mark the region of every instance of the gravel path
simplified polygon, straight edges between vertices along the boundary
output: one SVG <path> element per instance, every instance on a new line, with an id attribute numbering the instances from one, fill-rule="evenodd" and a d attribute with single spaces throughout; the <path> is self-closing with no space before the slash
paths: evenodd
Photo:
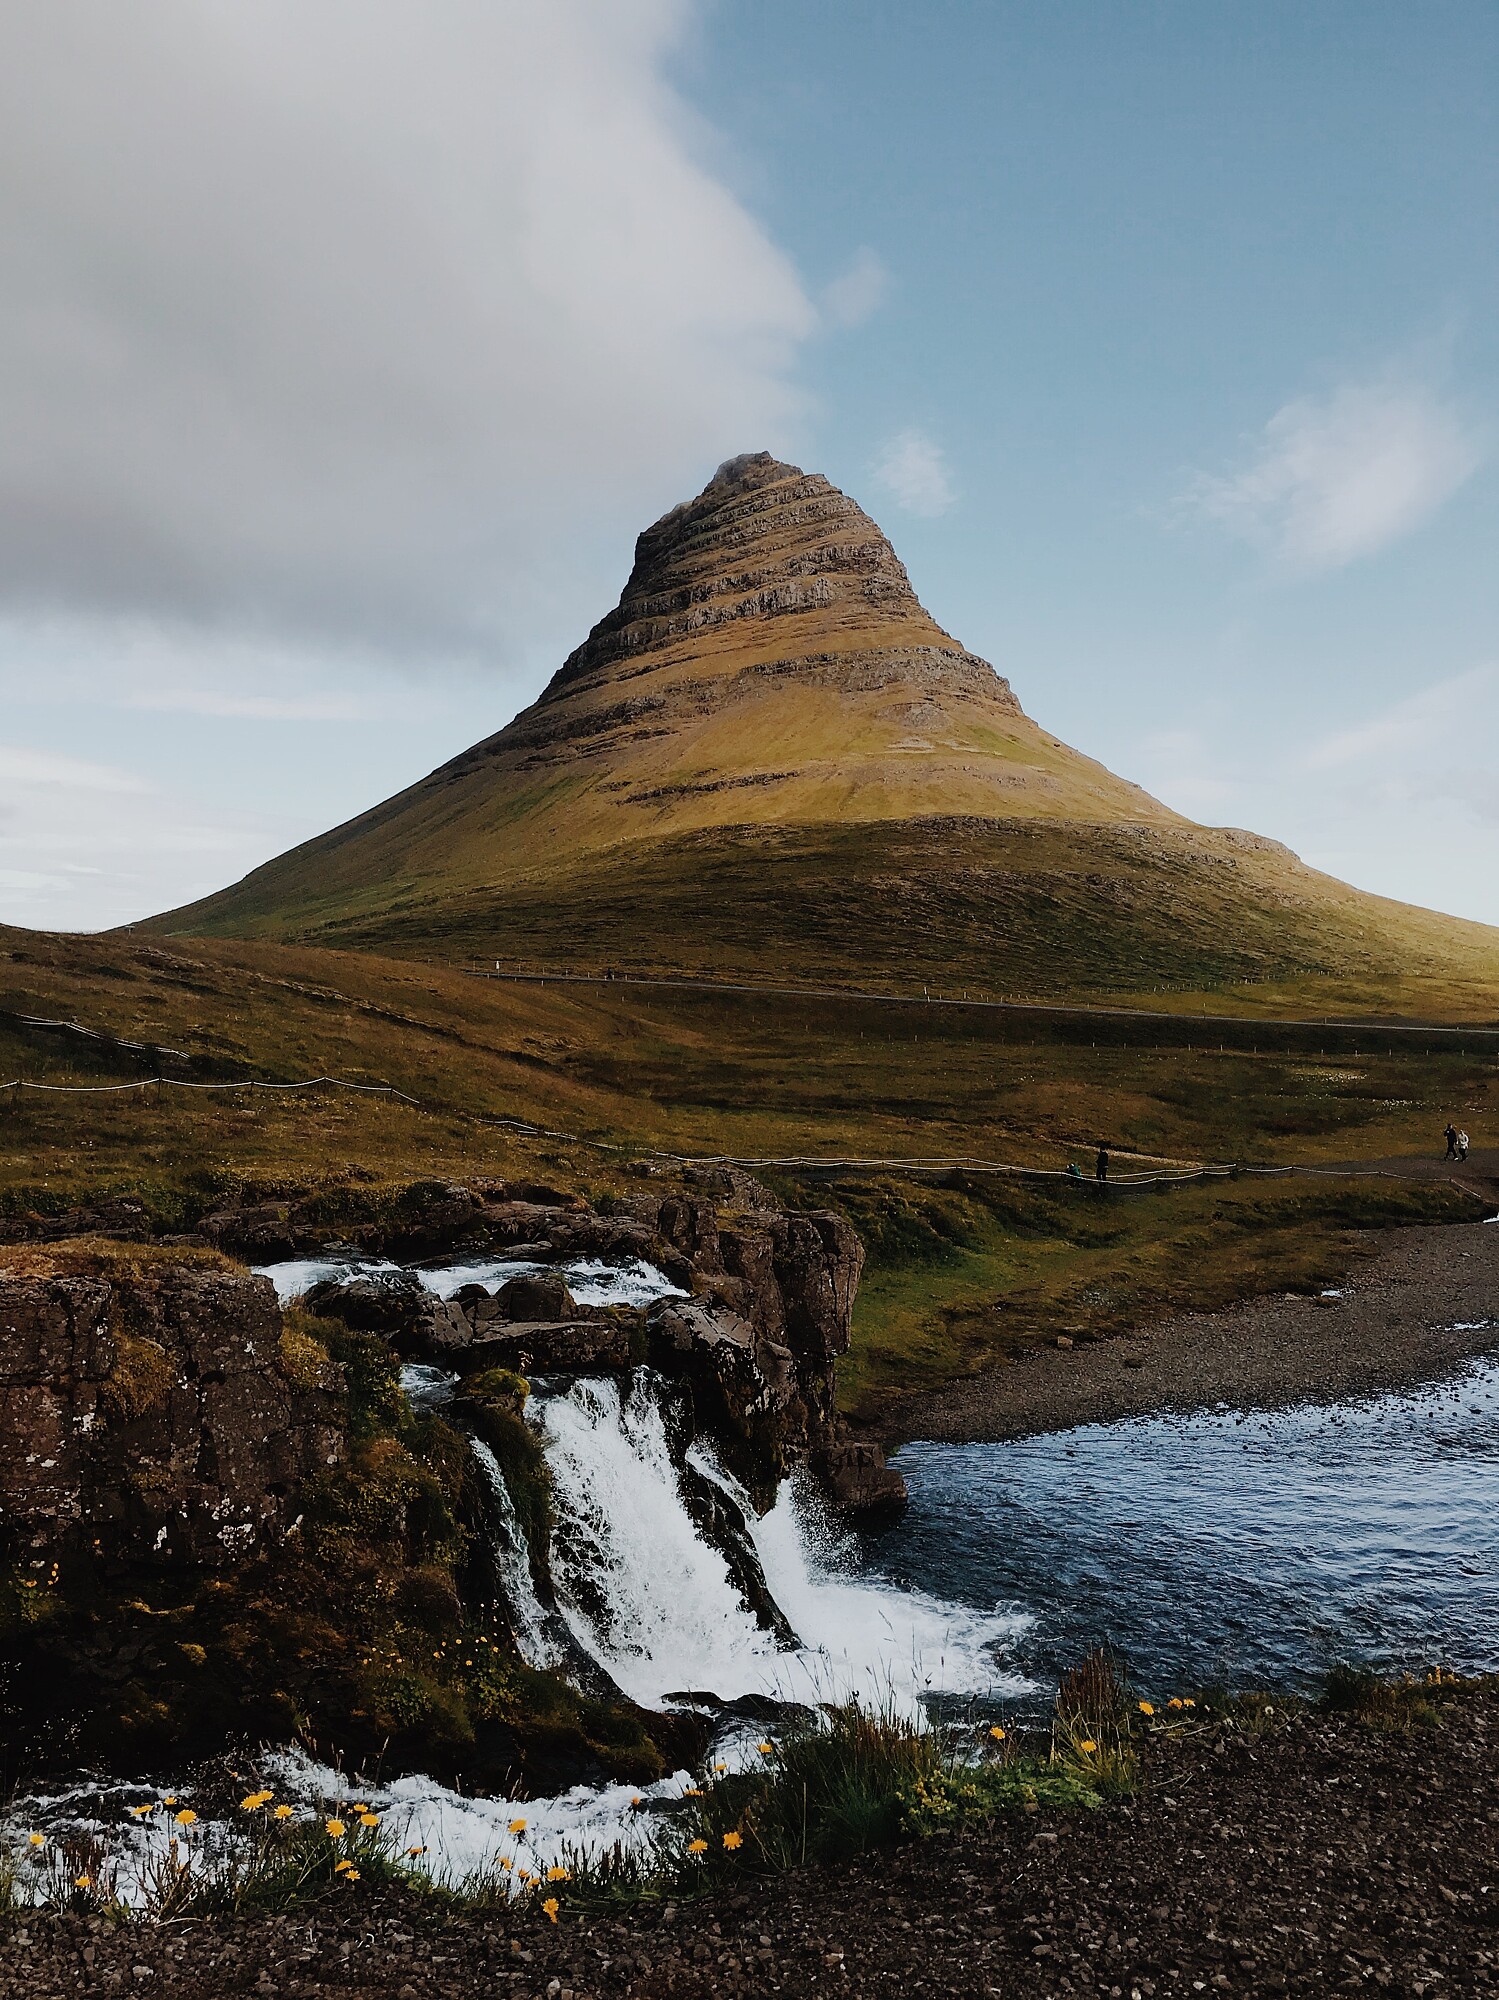
<path id="1" fill-rule="evenodd" d="M 9 2000 L 134 1993 L 160 2000 L 305 2000 L 459 2000 L 499 1994 L 523 2000 L 660 2000 L 714 1995 L 973 1996 L 1135 1996 L 1357 1992 L 1450 1996 L 1499 1992 L 1499 1692 L 1474 1686 L 1455 1694 L 1442 1727 L 1388 1735 L 1346 1720 L 1313 1716 L 1277 1723 L 1262 1737 L 1202 1735 L 1152 1750 L 1138 1801 L 1095 1813 L 1017 1815 L 989 1831 L 943 1836 L 846 1867 L 793 1874 L 697 1903 L 594 1918 L 563 1908 L 560 1924 L 507 1912 L 445 1916 L 422 1902 L 352 1890 L 297 1916 L 116 1930 L 99 1919 L 31 1919 L 0 1932 L 0 1992 Z"/>
<path id="2" fill-rule="evenodd" d="M 1499 1224 L 1481 1223 L 1375 1232 L 1361 1239 L 1370 1255 L 1354 1259 L 1335 1299 L 1272 1294 L 1216 1313 L 1183 1315 L 1108 1341 L 1033 1351 L 1007 1366 L 914 1400 L 899 1411 L 899 1436 L 953 1442 L 997 1441 L 1168 1410 L 1187 1411 L 1226 1402 L 1234 1407 L 1265 1408 L 1401 1388 L 1443 1375 L 1468 1356 L 1499 1350 Z"/>

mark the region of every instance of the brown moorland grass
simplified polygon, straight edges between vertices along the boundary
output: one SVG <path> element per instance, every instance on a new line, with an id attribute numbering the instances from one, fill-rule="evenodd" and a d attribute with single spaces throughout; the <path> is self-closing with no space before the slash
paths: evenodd
<path id="1" fill-rule="evenodd" d="M 789 1162 L 969 1158 L 1058 1171 L 1108 1140 L 1118 1173 L 1207 1159 L 1279 1164 L 1369 1160 L 1430 1149 L 1449 1114 L 1481 1135 L 1496 1080 L 1492 1057 L 1411 1043 L 1322 1053 L 1316 1031 L 1264 1036 L 1265 1046 L 1216 1049 L 1189 1023 L 1176 1040 L 1083 1042 L 1086 1024 L 968 1009 L 609 985 L 518 984 L 467 977 L 449 968 L 259 943 L 70 938 L 0 931 L 0 1076 L 87 1084 L 155 1074 L 158 1058 L 17 1022 L 22 1014 L 75 1020 L 112 1035 L 180 1050 L 161 1070 L 199 1081 L 332 1075 L 393 1085 L 420 1102 L 322 1089 L 303 1093 L 150 1089 L 120 1094 L 0 1096 L 0 1218 L 54 1213 L 110 1195 L 133 1194 L 162 1228 L 183 1228 L 223 1199 L 328 1186 L 358 1192 L 426 1176 L 517 1175 L 581 1186 L 598 1198 L 623 1189 L 632 1158 L 652 1150 Z M 794 1200 L 845 1207 L 871 1250 L 843 1390 L 851 1409 L 873 1416 L 895 1395 L 977 1368 L 1066 1327 L 1101 1335 L 1164 1311 L 1328 1279 L 1354 1254 L 1349 1231 L 1386 1222 L 1472 1218 L 1474 1205 L 1454 1192 L 1387 1181 L 1220 1182 L 1103 1203 L 1087 1185 L 784 1164 L 761 1171 Z M 526 1134 L 503 1120 L 530 1121 L 567 1137 Z"/>

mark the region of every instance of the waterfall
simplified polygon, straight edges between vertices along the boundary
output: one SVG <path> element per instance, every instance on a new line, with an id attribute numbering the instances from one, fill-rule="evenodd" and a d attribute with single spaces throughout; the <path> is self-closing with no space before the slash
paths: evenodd
<path id="1" fill-rule="evenodd" d="M 746 1497 L 699 1442 L 685 1454 L 694 1474 L 709 1479 L 738 1510 L 775 1604 L 798 1643 L 790 1648 L 758 1619 L 736 1584 L 727 1558 L 704 1537 L 687 1502 L 666 1385 L 649 1370 L 636 1370 L 624 1390 L 615 1379 L 586 1378 L 533 1398 L 529 1413 L 544 1440 L 557 1522 L 551 1554 L 558 1608 L 580 1644 L 632 1698 L 655 1707 L 677 1692 L 708 1691 L 726 1700 L 754 1694 L 801 1702 L 859 1697 L 919 1713 L 925 1696 L 939 1692 L 1020 1690 L 1025 1684 L 995 1657 L 1025 1621 L 1005 1612 L 980 1612 L 858 1574 L 856 1538 L 835 1533 L 806 1481 L 788 1482 L 770 1515 L 757 1523 Z"/>
<path id="2" fill-rule="evenodd" d="M 513 1634 L 526 1664 L 540 1669 L 561 1664 L 566 1650 L 552 1630 L 553 1617 L 540 1602 L 535 1589 L 526 1536 L 518 1518 L 500 1464 L 489 1446 L 479 1438 L 469 1437 L 470 1448 L 484 1474 L 491 1499 L 490 1520 L 495 1530 L 492 1555 L 504 1591 Z"/>
<path id="3" fill-rule="evenodd" d="M 675 1460 L 661 1384 L 645 1371 L 636 1371 L 624 1393 L 614 1379 L 584 1378 L 561 1392 L 532 1399 L 550 1470 L 557 1523 L 552 1546 L 552 1570 L 559 1608 L 580 1642 L 632 1698 L 654 1707 L 673 1691 L 706 1690 L 729 1697 L 761 1688 L 778 1647 L 734 1587 L 727 1560 L 704 1540 L 686 1505 Z"/>

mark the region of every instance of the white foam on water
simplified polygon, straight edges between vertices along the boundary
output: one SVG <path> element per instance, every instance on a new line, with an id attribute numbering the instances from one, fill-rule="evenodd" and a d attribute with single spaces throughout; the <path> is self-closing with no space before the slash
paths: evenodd
<path id="1" fill-rule="evenodd" d="M 773 1690 L 801 1700 L 858 1698 L 919 1718 L 927 1696 L 976 1694 L 1018 1696 L 1034 1689 L 1031 1679 L 1001 1664 L 1002 1657 L 1034 1620 L 1018 1610 L 979 1610 L 861 1573 L 855 1537 L 837 1533 L 810 1481 L 795 1478 L 783 1484 L 773 1509 L 750 1527 L 771 1594 L 802 1641 L 790 1675 Z"/>
<path id="2" fill-rule="evenodd" d="M 536 1260 L 497 1258 L 492 1257 L 415 1272 L 423 1287 L 440 1298 L 447 1299 L 464 1285 L 479 1284 L 492 1293 L 511 1278 L 539 1273 L 549 1267 Z"/>
<path id="3" fill-rule="evenodd" d="M 590 1306 L 627 1305 L 639 1308 L 658 1298 L 689 1296 L 653 1264 L 638 1258 L 616 1266 L 592 1257 L 557 1265 L 524 1260 L 492 1258 L 417 1272 L 422 1284 L 442 1298 L 449 1298 L 463 1285 L 480 1284 L 492 1293 L 510 1278 L 553 1270 L 563 1278 L 577 1303 Z"/>
<path id="4" fill-rule="evenodd" d="M 817 1516 L 807 1493 L 784 1487 L 772 1513 L 760 1522 L 744 1507 L 770 1592 L 802 1642 L 790 1651 L 760 1625 L 735 1588 L 725 1558 L 702 1538 L 686 1505 L 670 1448 L 661 1385 L 640 1372 L 624 1397 L 614 1380 L 582 1380 L 561 1394 L 538 1399 L 534 1417 L 544 1435 L 558 1521 L 552 1556 L 559 1604 L 577 1638 L 636 1701 L 658 1707 L 671 1692 L 707 1689 L 726 1699 L 759 1693 L 802 1703 L 858 1697 L 919 1714 L 924 1696 L 940 1693 L 1021 1692 L 1029 1683 L 999 1664 L 998 1654 L 1029 1622 L 1020 1614 L 976 1611 L 858 1574 L 851 1539 L 840 1542 Z M 700 1471 L 710 1465 L 694 1450 Z"/>
<path id="5" fill-rule="evenodd" d="M 544 1440 L 557 1518 L 551 1562 L 559 1607 L 578 1640 L 633 1699 L 656 1706 L 672 1691 L 709 1690 L 728 1698 L 763 1688 L 766 1660 L 777 1648 L 735 1591 L 725 1559 L 702 1539 L 685 1506 L 665 1427 L 663 1404 L 637 1380 L 626 1397 L 611 1379 L 575 1381 L 565 1393 L 533 1399 L 534 1419 Z"/>
<path id="6" fill-rule="evenodd" d="M 537 1878 L 553 1865 L 572 1865 L 583 1856 L 603 1857 L 614 1847 L 639 1853 L 648 1846 L 662 1809 L 680 1798 L 693 1780 L 685 1770 L 646 1786 L 577 1786 L 550 1798 L 524 1801 L 461 1794 L 429 1777 L 417 1774 L 372 1788 L 351 1786 L 348 1777 L 291 1746 L 262 1759 L 257 1776 L 305 1822 L 350 1815 L 355 1800 L 379 1814 L 392 1846 L 433 1879 L 457 1886 L 482 1874 L 517 1894 L 521 1869 Z M 49 1878 L 72 1873 L 62 1867 L 62 1842 L 95 1841 L 104 1850 L 99 1882 L 127 1909 L 147 1906 L 151 1873 L 175 1860 L 206 1873 L 231 1860 L 251 1836 L 249 1821 L 243 1814 L 219 1821 L 203 1813 L 189 1830 L 176 1826 L 169 1807 L 136 1819 L 130 1807 L 163 1798 L 164 1790 L 147 1783 L 109 1781 L 20 1797 L 0 1823 L 0 1844 L 14 1858 L 17 1901 L 28 1905 L 46 1900 Z M 195 1805 L 192 1789 L 167 1786 L 177 1807 Z M 44 1848 L 32 1849 L 28 1836 L 33 1829 L 45 1832 Z M 518 1835 L 509 1830 L 517 1819 L 526 1823 Z M 513 1863 L 509 1872 L 498 1868 L 501 1857 Z"/>
<path id="7" fill-rule="evenodd" d="M 595 1259 L 584 1259 L 563 1267 L 563 1273 L 576 1301 L 581 1305 L 602 1306 L 621 1304 L 640 1308 L 661 1297 L 688 1297 L 689 1293 L 666 1278 L 664 1273 L 644 1259 L 635 1259 L 616 1267 Z"/>
<path id="8" fill-rule="evenodd" d="M 302 1296 L 314 1285 L 327 1280 L 344 1280 L 357 1276 L 398 1273 L 402 1267 L 388 1260 L 345 1258 L 341 1259 L 299 1259 L 252 1267 L 253 1274 L 268 1277 L 275 1287 L 279 1303 L 283 1305 Z"/>
<path id="9" fill-rule="evenodd" d="M 556 1265 L 528 1259 L 492 1257 L 412 1272 L 426 1289 L 445 1301 L 465 1285 L 478 1284 L 493 1293 L 509 1279 L 554 1270 L 564 1279 L 578 1304 L 589 1306 L 627 1305 L 638 1309 L 659 1298 L 689 1296 L 656 1267 L 640 1257 L 615 1266 L 593 1257 Z M 253 1267 L 256 1274 L 270 1278 L 283 1305 L 305 1294 L 314 1285 L 323 1281 L 395 1274 L 409 1269 L 389 1260 L 349 1257 L 293 1260 Z"/>
<path id="10" fill-rule="evenodd" d="M 685 1770 L 650 1785 L 577 1786 L 551 1797 L 523 1801 L 461 1794 L 425 1775 L 406 1776 L 383 1786 L 351 1793 L 346 1778 L 292 1749 L 274 1759 L 274 1775 L 289 1795 L 313 1803 L 320 1812 L 325 1802 L 353 1796 L 378 1813 L 398 1850 L 423 1849 L 411 1859 L 436 1880 L 455 1884 L 491 1872 L 514 1893 L 523 1886 L 516 1878 L 521 1869 L 539 1877 L 551 1865 L 568 1865 L 583 1856 L 603 1856 L 617 1845 L 627 1852 L 644 1850 L 659 1820 L 655 1812 L 637 1810 L 634 1800 L 658 1807 L 680 1798 L 693 1779 Z M 519 1834 L 509 1831 L 514 1821 L 526 1823 Z M 510 1871 L 498 1870 L 501 1858 L 512 1862 Z"/>

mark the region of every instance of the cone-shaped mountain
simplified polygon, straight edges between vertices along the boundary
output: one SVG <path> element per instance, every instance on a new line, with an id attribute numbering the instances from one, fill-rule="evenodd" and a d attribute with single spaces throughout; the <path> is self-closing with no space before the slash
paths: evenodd
<path id="1" fill-rule="evenodd" d="M 1278 844 L 1234 831 L 1199 829 L 1035 725 L 993 667 L 962 648 L 922 607 L 894 550 L 869 515 L 825 479 L 760 453 L 727 461 L 702 492 L 642 533 L 621 601 L 571 654 L 538 700 L 504 728 L 385 804 L 265 865 L 233 888 L 157 921 L 161 928 L 511 960 L 837 978 L 917 976 L 1005 991 L 1129 990 L 1160 979 L 1195 985 L 1308 971 L 1344 976 L 1399 962 L 1412 949 L 1495 962 L 1499 934 L 1363 896 L 1305 868 Z"/>

